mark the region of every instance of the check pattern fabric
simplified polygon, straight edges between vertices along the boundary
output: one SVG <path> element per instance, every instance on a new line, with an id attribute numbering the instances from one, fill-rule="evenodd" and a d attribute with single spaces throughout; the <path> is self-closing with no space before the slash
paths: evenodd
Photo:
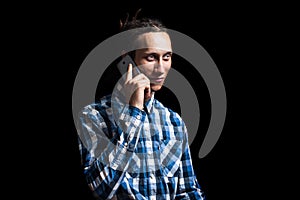
<path id="1" fill-rule="evenodd" d="M 88 185 L 97 199 L 118 199 L 125 200 L 129 199 L 148 200 L 148 199 L 155 200 L 162 199 L 166 200 L 177 199 L 196 199 L 204 200 L 205 196 L 198 182 L 194 172 L 188 143 L 186 126 L 180 116 L 175 112 L 167 108 L 153 96 L 145 105 L 144 110 L 125 104 L 114 109 L 114 99 L 111 94 L 102 98 L 99 102 L 88 105 L 80 112 L 78 127 L 78 139 L 84 175 Z"/>

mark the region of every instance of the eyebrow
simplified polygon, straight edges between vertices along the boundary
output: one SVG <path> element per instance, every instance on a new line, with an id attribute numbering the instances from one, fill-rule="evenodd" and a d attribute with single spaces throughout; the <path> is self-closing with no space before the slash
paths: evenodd
<path id="1" fill-rule="evenodd" d="M 146 50 L 145 52 L 142 53 L 145 54 L 149 55 L 154 54 L 161 54 L 156 52 L 151 51 L 147 52 Z M 163 55 L 170 54 L 172 55 L 174 53 L 172 51 L 168 51 L 168 52 L 163 53 Z"/>

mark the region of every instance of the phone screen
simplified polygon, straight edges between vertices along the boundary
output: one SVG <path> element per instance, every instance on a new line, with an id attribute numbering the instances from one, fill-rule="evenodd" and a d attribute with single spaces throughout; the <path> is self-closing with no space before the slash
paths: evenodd
<path id="1" fill-rule="evenodd" d="M 121 61 L 117 64 L 117 66 L 122 76 L 126 73 L 127 73 L 128 67 L 129 64 L 131 63 L 133 67 L 133 71 L 134 75 L 135 76 L 140 73 L 140 71 L 135 63 L 129 55 L 127 55 L 123 57 Z"/>

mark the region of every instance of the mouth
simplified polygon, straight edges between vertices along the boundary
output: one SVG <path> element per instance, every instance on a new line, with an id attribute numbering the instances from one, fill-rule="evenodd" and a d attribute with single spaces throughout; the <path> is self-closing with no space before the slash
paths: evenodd
<path id="1" fill-rule="evenodd" d="M 153 84 L 159 84 L 163 83 L 164 79 L 163 77 L 159 78 L 150 78 L 150 82 Z"/>

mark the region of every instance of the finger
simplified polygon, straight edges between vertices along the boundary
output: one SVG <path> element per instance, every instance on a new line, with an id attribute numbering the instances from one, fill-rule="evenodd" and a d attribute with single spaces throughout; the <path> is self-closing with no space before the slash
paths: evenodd
<path id="1" fill-rule="evenodd" d="M 151 96 L 151 87 L 148 85 L 145 89 L 145 94 L 146 98 L 150 98 Z"/>
<path id="2" fill-rule="evenodd" d="M 128 66 L 126 77 L 126 82 L 132 79 L 132 66 L 131 62 Z"/>

